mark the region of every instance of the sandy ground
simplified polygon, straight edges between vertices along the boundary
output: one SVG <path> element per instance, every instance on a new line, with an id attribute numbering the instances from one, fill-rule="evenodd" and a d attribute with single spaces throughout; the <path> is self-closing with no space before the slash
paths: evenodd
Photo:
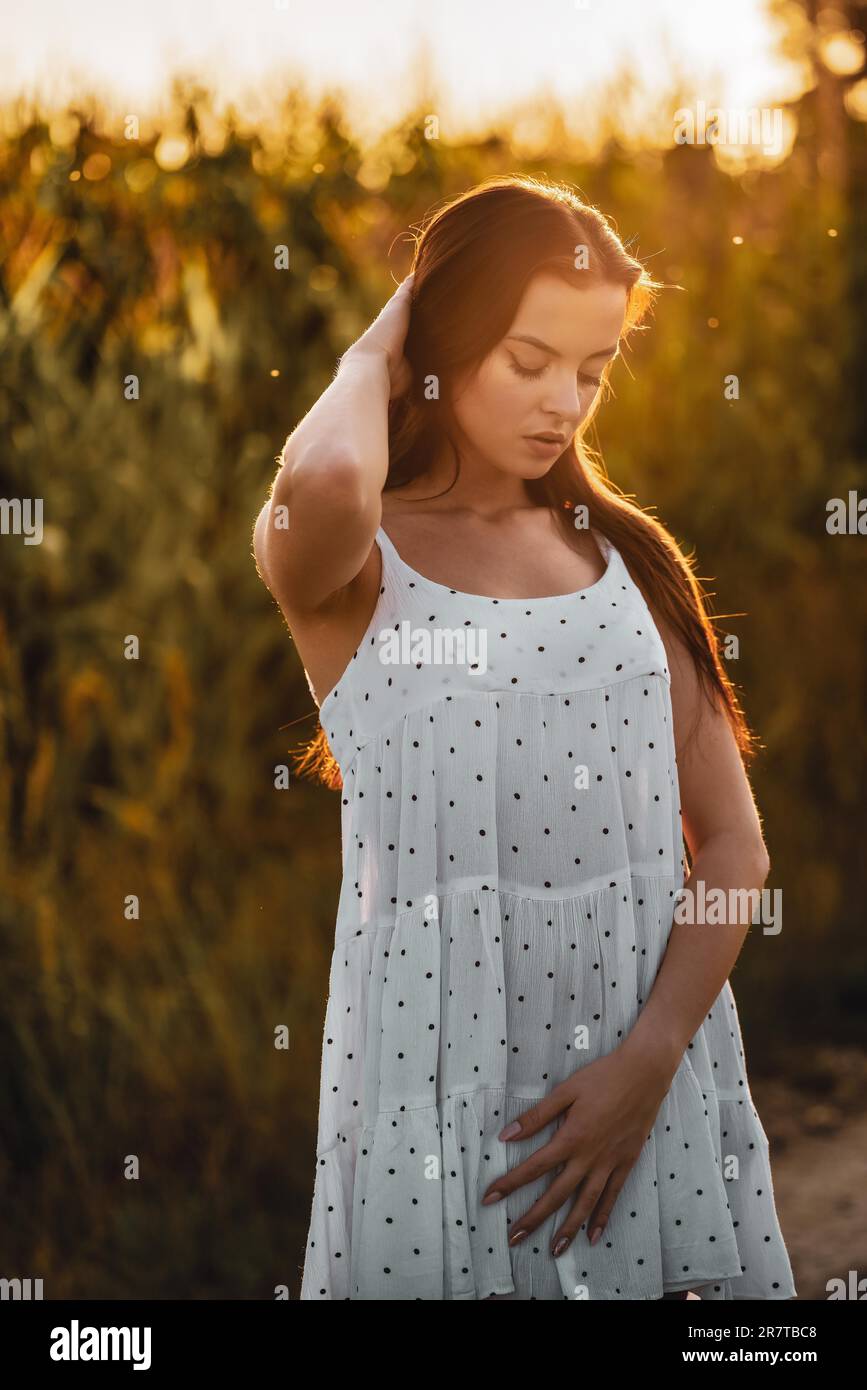
<path id="1" fill-rule="evenodd" d="M 833 1278 L 849 1279 L 849 1271 L 856 1271 L 858 1278 L 867 1279 L 867 1054 L 857 1049 L 830 1048 L 805 1052 L 780 1071 L 800 1078 L 797 1084 L 750 1074 L 750 1088 L 769 1140 L 772 1175 L 777 1209 L 800 1300 L 827 1300 L 826 1282 Z"/>

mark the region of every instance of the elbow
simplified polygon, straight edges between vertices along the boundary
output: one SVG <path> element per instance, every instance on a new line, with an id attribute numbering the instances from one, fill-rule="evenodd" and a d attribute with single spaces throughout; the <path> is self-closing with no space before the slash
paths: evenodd
<path id="1" fill-rule="evenodd" d="M 255 565 L 260 578 L 267 588 L 271 591 L 271 582 L 265 555 L 267 526 L 270 509 L 270 499 L 262 509 L 256 521 L 253 534 L 252 548 Z"/>
<path id="2" fill-rule="evenodd" d="M 698 844 L 690 847 L 694 864 L 700 854 L 719 854 L 724 858 L 729 869 L 743 886 L 762 888 L 770 874 L 770 861 L 768 851 L 761 835 L 746 834 L 742 831 L 732 829 L 719 832 Z"/>
<path id="3" fill-rule="evenodd" d="M 756 873 L 760 881 L 760 886 L 764 885 L 768 878 L 770 873 L 770 861 L 768 851 L 763 839 L 760 839 L 754 850 L 755 856 L 755 865 Z"/>
<path id="4" fill-rule="evenodd" d="M 367 512 L 370 506 L 370 471 L 351 456 L 334 451 L 322 452 L 316 450 L 305 453 L 295 461 L 289 460 L 275 481 L 272 502 L 275 506 L 284 505 L 289 513 L 308 516 L 320 514 L 334 518 L 359 515 Z"/>
<path id="5" fill-rule="evenodd" d="M 757 838 L 752 836 L 747 840 L 742 841 L 740 847 L 740 861 L 743 867 L 742 871 L 751 883 L 761 888 L 765 883 L 770 873 L 770 864 L 769 855 L 763 838 L 760 833 Z"/>
<path id="6" fill-rule="evenodd" d="M 360 461 L 349 453 L 340 449 L 318 446 L 305 451 L 295 458 L 290 456 L 285 458 L 284 465 L 275 482 L 275 496 L 279 489 L 285 494 L 282 500 L 289 501 L 292 495 L 300 492 L 352 497 L 361 491 L 368 471 Z"/>

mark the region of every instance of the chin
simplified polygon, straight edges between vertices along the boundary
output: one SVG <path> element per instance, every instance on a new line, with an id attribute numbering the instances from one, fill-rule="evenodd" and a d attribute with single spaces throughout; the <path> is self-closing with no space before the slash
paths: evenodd
<path id="1" fill-rule="evenodd" d="M 536 463 L 531 462 L 529 465 L 522 463 L 521 468 L 514 470 L 521 476 L 527 480 L 537 479 L 543 477 L 550 472 L 557 460 L 556 457 L 552 461 L 541 460 Z"/>
<path id="2" fill-rule="evenodd" d="M 534 467 L 532 463 L 528 466 L 525 461 L 513 467 L 505 466 L 501 462 L 497 467 L 500 472 L 511 477 L 519 478 L 525 481 L 532 481 L 544 476 L 550 470 L 550 466 L 544 463 Z"/>
<path id="3" fill-rule="evenodd" d="M 556 456 L 549 458 L 535 458 L 527 454 L 520 446 L 516 449 L 513 442 L 504 444 L 499 456 L 495 455 L 492 461 L 500 470 L 512 476 L 529 480 L 543 476 L 547 473 L 556 461 Z"/>

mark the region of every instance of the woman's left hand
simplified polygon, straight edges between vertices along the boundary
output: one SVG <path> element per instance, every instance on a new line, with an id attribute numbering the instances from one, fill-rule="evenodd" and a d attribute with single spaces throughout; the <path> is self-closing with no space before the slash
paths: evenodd
<path id="1" fill-rule="evenodd" d="M 601 1237 L 618 1195 L 649 1136 L 673 1076 L 672 1068 L 656 1057 L 626 1051 L 621 1047 L 581 1068 L 518 1118 L 519 1132 L 508 1125 L 498 1137 L 526 1139 L 548 1126 L 564 1110 L 567 1115 L 550 1140 L 521 1164 L 489 1184 L 482 1204 L 488 1204 L 555 1169 L 560 1169 L 544 1195 L 517 1221 L 508 1243 L 516 1244 L 538 1227 L 575 1192 L 577 1197 L 565 1221 L 552 1238 L 552 1255 L 561 1255 L 586 1220 L 591 1245 Z"/>

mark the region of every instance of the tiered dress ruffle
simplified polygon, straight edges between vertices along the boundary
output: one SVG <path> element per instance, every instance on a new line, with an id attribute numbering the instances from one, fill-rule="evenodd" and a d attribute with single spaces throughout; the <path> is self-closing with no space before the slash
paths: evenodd
<path id="1" fill-rule="evenodd" d="M 492 1181 L 546 1143 L 561 1120 L 529 1140 L 500 1142 L 500 1130 L 580 1067 L 610 1052 L 626 1037 L 647 999 L 666 948 L 677 890 L 685 877 L 666 649 L 617 548 L 597 535 L 608 563 L 601 580 L 576 594 L 531 600 L 500 600 L 451 590 L 412 571 L 381 528 L 382 578 L 377 609 L 343 677 L 323 701 L 320 716 L 341 771 L 343 873 L 323 1040 L 315 1181 L 301 1299 L 479 1299 L 508 1292 L 527 1299 L 659 1299 L 664 1292 L 694 1288 L 705 1299 L 793 1299 L 792 1272 L 775 1211 L 767 1138 L 751 1098 L 735 1002 L 728 981 L 686 1050 L 649 1137 L 616 1202 L 602 1240 L 591 1247 L 583 1229 L 556 1260 L 549 1248 L 575 1197 L 520 1244 L 508 1247 L 509 1231 L 551 1183 L 551 1173 L 485 1208 L 480 1202 Z M 486 657 L 475 670 L 460 664 L 382 661 L 385 635 L 409 621 L 412 631 L 473 628 L 486 634 Z"/>

